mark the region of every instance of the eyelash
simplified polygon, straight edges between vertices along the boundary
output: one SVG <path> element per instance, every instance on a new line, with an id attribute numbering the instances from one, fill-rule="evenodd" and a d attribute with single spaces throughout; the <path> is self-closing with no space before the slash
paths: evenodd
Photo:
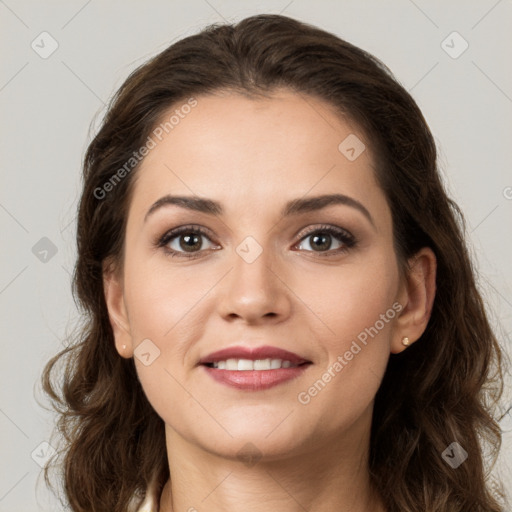
<path id="1" fill-rule="evenodd" d="M 305 251 L 316 253 L 321 257 L 333 257 L 345 252 L 356 246 L 357 242 L 354 236 L 344 229 L 328 225 L 321 225 L 306 231 L 295 245 L 297 245 L 307 238 L 317 233 L 324 234 L 328 234 L 338 239 L 344 245 L 338 249 L 326 251 Z M 166 254 L 171 257 L 182 257 L 190 260 L 201 256 L 202 250 L 192 253 L 177 251 L 168 247 L 169 242 L 181 234 L 196 234 L 203 235 L 211 241 L 207 230 L 199 226 L 191 225 L 186 225 L 171 230 L 167 232 L 162 236 L 156 239 L 154 245 L 159 248 L 163 249 Z"/>

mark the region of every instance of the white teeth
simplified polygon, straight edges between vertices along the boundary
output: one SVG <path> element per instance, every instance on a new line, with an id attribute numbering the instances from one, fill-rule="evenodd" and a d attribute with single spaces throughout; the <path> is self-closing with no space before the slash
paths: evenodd
<path id="1" fill-rule="evenodd" d="M 273 359 L 271 360 L 270 369 L 278 369 L 281 367 L 282 361 L 279 359 Z"/>
<path id="2" fill-rule="evenodd" d="M 235 359 L 228 359 L 226 362 L 226 370 L 238 370 L 238 361 Z"/>
<path id="3" fill-rule="evenodd" d="M 254 360 L 244 359 L 229 359 L 212 363 L 212 367 L 217 369 L 226 370 L 248 371 L 249 370 L 266 370 L 295 367 L 299 365 L 293 364 L 288 360 L 274 359 L 267 358 L 269 359 Z"/>
<path id="4" fill-rule="evenodd" d="M 239 360 L 238 361 L 238 369 L 239 371 L 252 370 L 254 369 L 254 366 L 253 361 L 246 359 L 241 359 Z"/>
<path id="5" fill-rule="evenodd" d="M 266 359 L 262 360 L 255 360 L 253 363 L 254 370 L 266 370 L 270 369 L 271 365 L 271 359 Z"/>

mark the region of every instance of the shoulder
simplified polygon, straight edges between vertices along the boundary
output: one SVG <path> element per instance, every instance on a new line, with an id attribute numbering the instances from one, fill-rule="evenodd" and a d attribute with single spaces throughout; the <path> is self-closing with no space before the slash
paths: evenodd
<path id="1" fill-rule="evenodd" d="M 152 482 L 147 488 L 144 500 L 138 507 L 134 504 L 141 499 L 135 495 L 132 500 L 132 505 L 129 509 L 129 512 L 159 512 L 160 497 L 158 494 L 155 482 Z"/>
<path id="2" fill-rule="evenodd" d="M 135 512 L 158 512 L 159 509 L 158 502 L 155 496 L 151 495 L 148 494 L 145 499 L 143 503 L 141 505 Z"/>

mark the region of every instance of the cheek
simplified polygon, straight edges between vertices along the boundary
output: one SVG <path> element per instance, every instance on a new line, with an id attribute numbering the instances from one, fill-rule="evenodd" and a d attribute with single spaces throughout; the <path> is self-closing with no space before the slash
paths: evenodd
<path id="1" fill-rule="evenodd" d="M 164 418 L 170 422 L 169 412 L 187 406 L 190 400 L 190 396 L 182 384 L 186 384 L 187 372 L 193 364 L 190 348 L 198 341 L 206 337 L 204 330 L 208 315 L 204 305 L 204 298 L 217 279 L 211 273 L 203 279 L 192 280 L 189 273 L 176 271 L 170 272 L 160 258 L 157 269 L 151 262 L 143 261 L 142 255 L 139 260 L 135 257 L 126 264 L 125 281 L 125 298 L 128 310 L 131 337 L 135 348 L 134 359 L 138 376 L 145 393 L 153 408 Z"/>
<path id="2" fill-rule="evenodd" d="M 326 344 L 330 352 L 342 350 L 353 339 L 379 321 L 378 327 L 382 334 L 388 334 L 394 316 L 394 309 L 387 315 L 385 324 L 381 325 L 380 319 L 392 306 L 397 295 L 399 278 L 397 265 L 393 256 L 381 251 L 359 260 L 355 259 L 349 263 L 330 267 L 327 272 L 325 268 L 307 272 L 299 273 L 293 286 L 294 291 L 309 308 L 313 315 L 310 325 L 319 328 L 316 332 L 319 337 L 330 341 Z"/>
<path id="3" fill-rule="evenodd" d="M 190 271 L 170 270 L 159 255 L 154 262 L 133 258 L 131 264 L 127 266 L 125 288 L 125 297 L 127 303 L 132 337 L 136 345 L 144 338 L 150 338 L 162 348 L 169 344 L 168 339 L 187 339 L 176 335 L 187 326 L 188 336 L 192 335 L 189 328 L 200 327 L 201 300 L 208 292 L 212 285 L 209 279 L 190 279 Z M 173 342 L 172 347 L 180 346 Z"/>
<path id="4" fill-rule="evenodd" d="M 390 353 L 390 344 L 393 327 L 400 306 L 395 302 L 398 279 L 398 270 L 391 259 L 381 256 L 359 268 L 340 268 L 337 277 L 316 275 L 314 293 L 308 293 L 313 312 L 317 312 L 323 323 L 316 322 L 319 327 L 316 340 L 312 335 L 312 341 L 325 357 L 297 398 L 298 402 L 315 417 L 315 412 L 320 414 L 327 409 L 331 412 L 324 425 L 326 431 L 342 423 L 349 423 L 357 418 L 373 400 L 385 371 Z"/>
<path id="5" fill-rule="evenodd" d="M 134 258 L 132 263 L 126 266 L 125 281 L 125 298 L 129 317 L 130 333 L 134 349 L 134 361 L 141 384 L 149 400 L 157 411 L 162 410 L 161 398 L 175 396 L 180 393 L 176 382 L 171 375 L 181 381 L 180 375 L 186 350 L 180 340 L 188 337 L 179 336 L 180 328 L 182 333 L 188 318 L 186 314 L 187 304 L 186 294 L 179 283 L 175 284 L 158 272 L 147 271 L 142 264 L 138 265 Z M 163 388 L 166 392 L 162 393 Z"/>

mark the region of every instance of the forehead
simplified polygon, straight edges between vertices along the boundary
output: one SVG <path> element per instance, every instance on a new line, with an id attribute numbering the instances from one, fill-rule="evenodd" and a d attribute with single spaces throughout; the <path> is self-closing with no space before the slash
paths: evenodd
<path id="1" fill-rule="evenodd" d="M 289 199 L 301 197 L 309 193 L 314 195 L 339 192 L 378 206 L 384 206 L 385 198 L 376 183 L 370 146 L 364 135 L 356 125 L 338 115 L 330 105 L 314 97 L 282 90 L 267 98 L 248 98 L 237 93 L 223 92 L 197 97 L 195 106 L 181 109 L 188 101 L 174 105 L 165 112 L 151 136 L 155 143 L 138 170 L 131 207 L 141 212 L 165 194 L 197 195 L 214 198 L 233 209 L 242 208 L 280 207 Z"/>

